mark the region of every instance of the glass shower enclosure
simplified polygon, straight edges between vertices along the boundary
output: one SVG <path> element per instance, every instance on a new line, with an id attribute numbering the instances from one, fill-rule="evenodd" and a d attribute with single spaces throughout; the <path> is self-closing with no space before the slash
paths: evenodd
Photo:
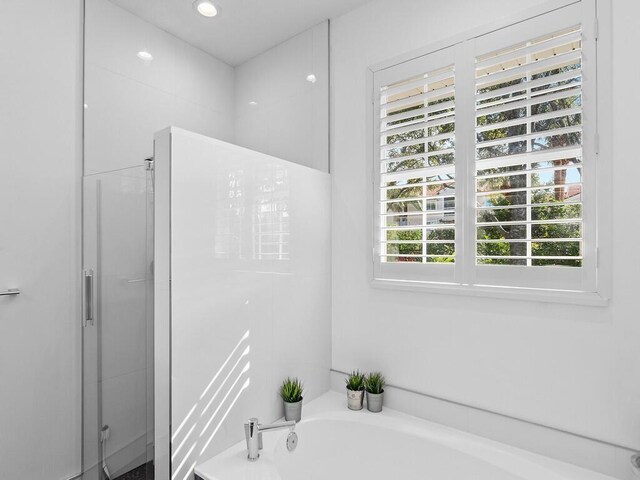
<path id="1" fill-rule="evenodd" d="M 87 175 L 83 179 L 83 475 L 83 480 L 147 480 L 153 478 L 153 400 L 152 237 L 153 200 L 152 163 L 146 165 Z"/>

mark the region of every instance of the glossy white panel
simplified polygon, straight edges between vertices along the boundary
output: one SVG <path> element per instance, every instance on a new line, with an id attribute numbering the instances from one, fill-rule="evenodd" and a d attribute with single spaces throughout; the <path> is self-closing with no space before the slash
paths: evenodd
<path id="1" fill-rule="evenodd" d="M 156 218 L 161 222 L 170 217 L 171 255 L 165 247 L 156 250 L 157 276 L 171 265 L 171 391 L 173 474 L 175 478 L 185 478 L 196 462 L 209 458 L 242 438 L 244 421 L 252 415 L 269 422 L 282 415 L 282 406 L 277 394 L 279 383 L 287 376 L 299 376 L 306 384 L 305 402 L 319 395 L 329 388 L 330 336 L 329 176 L 324 173 L 220 141 L 172 128 L 157 135 L 156 145 L 171 143 L 171 158 L 157 154 L 156 175 L 165 185 L 170 173 L 170 189 L 156 189 Z M 166 293 L 158 284 L 155 304 L 161 309 Z M 165 201 L 170 194 L 170 207 Z"/>
<path id="2" fill-rule="evenodd" d="M 85 90 L 85 169 L 88 174 L 139 165 L 153 153 L 153 133 L 171 124 L 226 140 L 233 140 L 234 80 L 235 69 L 106 0 L 86 0 L 86 42 L 85 49 L 86 67 Z M 136 56 L 141 50 L 153 55 L 153 60 L 146 62 Z"/>
<path id="3" fill-rule="evenodd" d="M 329 116 L 328 61 L 328 22 L 323 22 L 236 67 L 236 116 L 235 127 L 237 144 L 323 171 L 328 171 L 328 120 Z M 306 81 L 309 74 L 315 75 L 316 83 Z"/>

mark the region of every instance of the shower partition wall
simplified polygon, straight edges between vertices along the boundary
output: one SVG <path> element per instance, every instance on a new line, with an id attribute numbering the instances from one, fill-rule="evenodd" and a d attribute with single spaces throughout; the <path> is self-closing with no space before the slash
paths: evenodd
<path id="1" fill-rule="evenodd" d="M 277 392 L 281 381 L 288 376 L 303 379 L 305 387 L 304 400 L 309 401 L 328 390 L 331 357 L 330 306 L 330 177 L 326 173 L 222 141 L 172 127 L 155 134 L 154 273 L 155 474 L 158 480 L 192 480 L 194 468 L 243 438 L 245 421 L 252 416 L 268 423 L 283 415 L 283 406 Z"/>
<path id="2" fill-rule="evenodd" d="M 150 462 L 153 455 L 153 371 L 152 273 L 150 260 L 152 253 L 152 172 L 144 166 L 85 176 L 83 180 L 83 262 L 84 266 L 83 323 L 83 480 L 150 479 L 153 473 Z"/>

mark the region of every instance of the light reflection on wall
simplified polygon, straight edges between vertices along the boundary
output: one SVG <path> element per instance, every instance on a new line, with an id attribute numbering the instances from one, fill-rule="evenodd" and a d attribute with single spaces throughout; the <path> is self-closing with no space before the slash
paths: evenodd
<path id="1" fill-rule="evenodd" d="M 290 190 L 288 170 L 280 164 L 266 163 L 259 168 L 255 168 L 250 171 L 239 168 L 226 172 L 224 177 L 217 179 L 218 197 L 218 208 L 215 219 L 215 257 L 219 259 L 274 260 L 282 261 L 290 259 Z M 245 238 L 249 238 L 250 242 L 244 242 Z M 245 215 L 248 210 L 252 215 Z"/>
<path id="2" fill-rule="evenodd" d="M 225 360 L 222 365 L 203 389 L 198 400 L 180 422 L 171 439 L 171 446 L 172 480 L 191 478 L 195 466 L 222 426 L 225 420 L 240 398 L 250 385 L 250 346 L 249 339 L 251 331 L 247 330 L 237 343 Z M 210 411 L 211 406 L 217 407 Z"/>
<path id="3" fill-rule="evenodd" d="M 278 260 L 289 260 L 289 237 L 290 233 L 289 204 L 289 182 L 288 171 L 280 165 L 271 165 L 275 170 L 275 174 L 267 175 L 261 178 L 257 185 L 257 191 L 253 206 L 252 218 L 253 224 L 253 258 L 257 260 L 273 259 Z"/>

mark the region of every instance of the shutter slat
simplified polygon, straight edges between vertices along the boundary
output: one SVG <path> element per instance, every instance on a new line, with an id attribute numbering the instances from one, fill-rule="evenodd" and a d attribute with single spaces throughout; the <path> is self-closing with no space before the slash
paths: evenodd
<path id="1" fill-rule="evenodd" d="M 450 165 L 438 166 L 422 168 L 410 170 L 404 170 L 396 172 L 390 172 L 381 174 L 381 181 L 383 185 L 389 182 L 406 181 L 412 179 L 426 177 L 431 177 L 450 174 L 453 175 L 455 171 L 454 167 Z M 399 188 L 406 187 L 405 184 L 394 188 Z M 449 181 L 453 183 L 454 179 Z M 446 184 L 450 182 L 442 182 Z"/>
<path id="2" fill-rule="evenodd" d="M 489 99 L 502 96 L 516 92 L 531 90 L 535 88 L 540 88 L 554 83 L 565 82 L 569 80 L 580 78 L 582 75 L 582 69 L 576 69 L 569 71 L 544 77 L 528 82 L 524 82 L 479 94 L 476 95 L 476 101 L 479 102 Z M 578 85 L 582 82 L 577 81 L 564 86 L 568 89 L 568 85 Z M 542 90 L 536 93 L 548 90 Z"/>
<path id="3" fill-rule="evenodd" d="M 395 86 L 384 87 L 380 92 L 380 96 L 391 96 L 417 88 L 436 83 L 449 79 L 454 79 L 454 74 L 453 69 L 431 76 L 427 75 L 412 81 Z"/>
<path id="4" fill-rule="evenodd" d="M 418 138 L 401 142 L 391 143 L 381 145 L 381 150 L 386 151 L 404 147 L 428 143 L 432 143 L 449 139 L 454 139 L 456 134 L 452 132 L 442 133 L 442 134 Z"/>
<path id="5" fill-rule="evenodd" d="M 582 158 L 582 149 L 579 145 L 578 147 L 564 147 L 525 153 L 495 157 L 491 158 L 476 160 L 476 166 L 477 170 L 483 170 L 491 168 L 500 168 L 529 163 L 537 163 L 572 158 Z"/>
<path id="6" fill-rule="evenodd" d="M 413 155 L 401 156 L 390 158 L 382 157 L 381 160 L 402 161 L 410 158 L 423 157 L 427 159 L 431 157 L 450 154 L 455 152 L 455 148 L 450 148 L 441 150 L 423 153 L 417 155 Z"/>
<path id="7" fill-rule="evenodd" d="M 509 102 L 504 102 L 492 107 L 483 108 L 482 106 L 477 106 L 476 117 L 480 117 L 492 114 L 505 112 L 530 106 L 576 96 L 581 96 L 581 89 L 577 88 L 573 89 L 569 89 L 549 94 L 536 96 L 529 99 L 526 99 Z"/>
<path id="8" fill-rule="evenodd" d="M 381 134 L 384 134 L 385 136 L 406 133 L 411 131 L 428 129 L 439 126 L 455 123 L 455 115 L 452 111 L 451 117 L 445 117 L 434 120 L 430 120 L 426 121 L 422 120 L 415 120 L 411 122 L 397 127 L 393 126 L 387 129 L 381 129 Z"/>
<path id="9" fill-rule="evenodd" d="M 570 243 L 568 242 L 574 243 L 583 241 L 581 237 L 575 238 L 536 238 L 532 239 L 533 242 L 538 243 Z M 477 239 L 475 243 L 519 243 L 526 242 L 528 239 Z"/>
<path id="10" fill-rule="evenodd" d="M 395 231 L 418 230 L 422 229 L 433 230 L 437 230 L 448 229 L 450 230 L 455 229 L 455 224 L 451 223 L 445 223 L 441 224 L 426 224 L 406 226 L 381 227 L 382 230 L 387 231 Z M 418 241 L 411 243 L 420 243 Z"/>
<path id="11" fill-rule="evenodd" d="M 476 206 L 476 210 L 497 210 L 512 209 L 523 208 L 532 207 L 530 208 L 546 207 L 582 205 L 581 201 L 568 201 L 563 202 L 555 202 L 533 203 L 522 204 L 504 205 L 481 205 Z"/>
<path id="12" fill-rule="evenodd" d="M 498 173 L 486 174 L 480 175 L 476 175 L 476 180 L 481 180 L 522 175 L 533 173 L 550 172 L 560 171 L 570 169 L 582 169 L 582 162 L 577 163 L 553 167 L 532 168 Z"/>
<path id="13" fill-rule="evenodd" d="M 385 191 L 397 189 L 410 188 L 425 186 L 441 185 L 446 184 L 451 184 L 455 182 L 454 178 L 449 179 L 443 179 L 435 181 L 430 181 L 414 183 L 388 186 L 383 184 L 387 182 L 383 182 L 380 188 Z M 395 177 L 393 181 L 399 181 Z"/>
<path id="14" fill-rule="evenodd" d="M 548 39 L 544 41 L 527 46 L 523 48 L 513 50 L 503 54 L 490 57 L 476 63 L 476 69 L 480 70 L 512 61 L 528 55 L 535 57 L 535 54 L 559 47 L 573 44 L 581 41 L 581 31 L 575 31 L 566 34 Z M 576 49 L 580 49 L 579 45 Z"/>
<path id="15" fill-rule="evenodd" d="M 485 102 L 477 105 L 478 109 L 490 107 L 526 99 L 530 98 L 532 104 L 536 104 L 535 100 L 540 96 L 556 92 L 577 90 L 581 90 L 581 81 L 577 81 L 570 83 L 552 87 L 542 90 L 531 92 L 526 89 L 521 93 L 517 95 L 512 95 L 505 98 L 499 98 L 490 102 Z"/>
<path id="16" fill-rule="evenodd" d="M 574 256 L 534 256 L 530 255 L 516 256 L 503 256 L 477 255 L 476 258 L 479 259 L 498 259 L 521 260 L 581 260 L 584 258 L 580 255 Z M 404 256 L 403 254 L 398 256 Z"/>
<path id="17" fill-rule="evenodd" d="M 405 244 L 450 244 L 454 245 L 456 241 L 452 240 L 390 240 L 384 241 L 384 240 L 380 243 L 389 245 L 398 244 L 398 245 Z"/>
<path id="18" fill-rule="evenodd" d="M 380 202 L 383 203 L 399 203 L 414 202 L 419 201 L 426 200 L 430 201 L 436 199 L 455 198 L 455 193 L 450 195 L 422 196 L 416 197 L 412 197 L 392 199 L 381 199 Z"/>
<path id="19" fill-rule="evenodd" d="M 399 109 L 408 105 L 412 105 L 422 103 L 427 103 L 435 99 L 453 96 L 455 92 L 455 87 L 453 86 L 430 91 L 426 93 L 418 94 L 388 102 L 381 102 L 382 108 L 386 110 L 394 110 Z"/>
<path id="20" fill-rule="evenodd" d="M 479 227 L 511 226 L 516 225 L 530 225 L 563 224 L 581 224 L 581 219 L 549 219 L 547 220 L 525 220 L 507 221 L 485 222 L 478 222 L 475 224 Z M 522 239 L 522 241 L 527 241 L 527 239 Z"/>
<path id="21" fill-rule="evenodd" d="M 571 126 L 573 127 L 568 127 L 546 130 L 535 132 L 525 135 L 514 135 L 494 140 L 488 140 L 480 142 L 477 142 L 477 148 L 485 148 L 493 146 L 525 141 L 538 138 L 555 136 L 576 133 L 582 133 L 582 126 Z"/>
<path id="22" fill-rule="evenodd" d="M 456 211 L 453 209 L 449 209 L 447 210 L 429 210 L 421 211 L 401 212 L 397 212 L 382 214 L 380 214 L 381 217 L 385 217 L 390 218 L 388 217 L 409 216 L 421 216 L 427 214 L 427 215 L 438 214 L 452 214 Z"/>
<path id="23" fill-rule="evenodd" d="M 432 113 L 441 109 L 435 109 L 431 107 L 422 107 L 422 108 L 399 113 L 395 113 L 391 115 L 381 116 L 381 123 L 384 125 L 388 125 L 389 123 L 396 122 L 414 117 L 427 115 L 429 121 L 449 117 L 453 117 L 455 114 L 453 110 L 436 114 Z M 449 107 L 454 107 L 453 101 Z"/>
<path id="24" fill-rule="evenodd" d="M 488 191 L 477 191 L 475 196 L 484 196 L 518 192 L 522 192 L 538 190 L 557 189 L 561 187 L 571 187 L 582 186 L 582 183 L 578 182 L 568 183 L 554 185 L 519 187 L 511 188 L 494 190 Z"/>
<path id="25" fill-rule="evenodd" d="M 480 76 L 475 86 L 479 89 L 487 88 L 494 85 L 521 78 L 533 74 L 539 73 L 542 71 L 554 70 L 563 66 L 570 65 L 581 59 L 581 50 L 569 52 L 532 63 L 523 65 L 512 69 Z"/>
<path id="26" fill-rule="evenodd" d="M 478 133 L 505 128 L 518 125 L 525 124 L 529 122 L 534 123 L 554 118 L 558 118 L 568 116 L 579 114 L 583 111 L 581 107 L 577 107 L 575 108 L 565 109 L 543 113 L 495 123 L 476 126 L 476 132 Z"/>

